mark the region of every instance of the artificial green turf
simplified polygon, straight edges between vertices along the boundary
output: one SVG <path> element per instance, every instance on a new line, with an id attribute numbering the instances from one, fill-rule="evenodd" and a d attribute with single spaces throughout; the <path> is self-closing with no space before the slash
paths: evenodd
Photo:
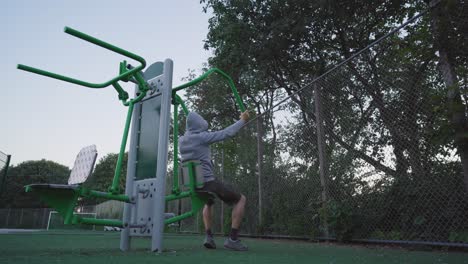
<path id="1" fill-rule="evenodd" d="M 139 264 L 146 263 L 158 264 L 163 263 L 208 263 L 212 264 L 231 263 L 254 263 L 259 264 L 282 263 L 290 263 L 294 264 L 305 263 L 376 263 L 380 264 L 391 263 L 468 263 L 468 253 L 456 252 L 443 252 L 411 251 L 393 248 L 350 246 L 282 240 L 242 239 L 249 247 L 249 252 L 235 252 L 222 249 L 223 237 L 215 237 L 218 246 L 217 250 L 207 250 L 201 245 L 202 237 L 193 235 L 166 235 L 164 240 L 165 250 L 164 254 L 157 254 L 150 251 L 150 239 L 134 238 L 132 242 L 132 250 L 128 252 L 122 252 L 118 249 L 120 237 L 118 233 L 88 232 L 77 234 L 58 232 L 39 232 L 23 234 L 6 234 L 0 235 L 0 263 L 64 263 L 68 264 L 77 263 L 93 264 L 108 263 L 114 264 L 125 263 Z"/>

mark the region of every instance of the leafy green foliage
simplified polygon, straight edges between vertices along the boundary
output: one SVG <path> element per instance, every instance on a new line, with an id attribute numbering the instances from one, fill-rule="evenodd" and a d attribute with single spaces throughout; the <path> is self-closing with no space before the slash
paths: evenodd
<path id="1" fill-rule="evenodd" d="M 463 221 L 466 217 L 466 192 L 463 181 L 468 182 L 468 175 L 463 176 L 462 164 L 452 157 L 455 149 L 463 154 L 463 144 L 457 143 L 460 133 L 452 121 L 455 113 L 466 112 L 466 101 L 455 101 L 449 97 L 461 87 L 448 85 L 440 68 L 440 50 L 447 49 L 455 74 L 464 79 L 459 82 L 466 90 L 466 51 L 462 37 L 466 29 L 456 9 L 464 10 L 460 1 L 442 1 L 439 7 L 443 14 L 438 22 L 448 30 L 447 41 L 438 42 L 439 33 L 434 31 L 434 15 L 429 13 L 316 81 L 322 106 L 324 128 L 327 183 L 320 182 L 317 138 L 316 101 L 312 87 L 296 93 L 316 78 L 427 7 L 424 1 L 243 1 L 202 0 L 205 7 L 213 10 L 205 47 L 214 51 L 206 67 L 220 67 L 232 76 L 247 106 L 258 114 L 270 108 L 287 94 L 292 98 L 274 110 L 287 112 L 286 122 L 279 124 L 271 112 L 266 112 L 261 121 L 264 131 L 260 133 L 252 124 L 234 140 L 213 146 L 214 152 L 224 154 L 223 164 L 230 180 L 244 192 L 251 206 L 246 213 L 246 231 L 270 234 L 318 235 L 317 226 L 328 226 L 331 235 L 340 240 L 369 237 L 428 240 L 447 239 L 454 229 L 464 229 Z M 231 124 L 238 112 L 224 85 L 216 79 L 211 80 L 189 90 L 187 94 L 191 107 L 209 119 L 214 130 Z M 323 196 L 324 183 L 330 189 L 324 202 Z M 262 203 L 262 224 L 258 219 L 258 207 Z M 262 160 L 262 175 L 258 175 L 258 160 Z"/>
<path id="2" fill-rule="evenodd" d="M 341 203 L 334 201 L 330 201 L 324 204 L 318 211 L 322 225 L 328 225 L 327 228 L 333 230 L 335 234 L 334 235 L 339 242 L 345 242 L 351 240 L 356 223 L 354 223 L 355 219 L 353 215 L 352 207 L 347 203 Z"/>
<path id="3" fill-rule="evenodd" d="M 0 207 L 29 208 L 41 207 L 44 206 L 39 200 L 38 196 L 31 195 L 24 192 L 24 186 L 29 184 L 42 183 L 67 184 L 68 179 L 70 172 L 69 168 L 55 162 L 43 159 L 36 161 L 25 161 L 15 166 L 11 166 L 9 169 L 7 178 L 5 182 L 4 191 L 0 203 Z"/>

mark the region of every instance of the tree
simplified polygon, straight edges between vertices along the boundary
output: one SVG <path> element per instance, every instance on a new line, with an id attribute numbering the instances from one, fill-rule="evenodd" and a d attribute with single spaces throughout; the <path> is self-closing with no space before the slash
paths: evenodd
<path id="1" fill-rule="evenodd" d="M 49 160 L 42 159 L 37 161 L 25 161 L 15 166 L 11 166 L 8 173 L 8 176 L 5 182 L 5 190 L 0 201 L 0 207 L 27 208 L 32 208 L 45 206 L 40 201 L 38 197 L 29 193 L 24 193 L 24 186 L 29 184 L 42 183 L 67 184 L 68 178 L 70 174 L 69 168 L 65 166 Z"/>
<path id="2" fill-rule="evenodd" d="M 460 12 L 467 4 L 463 1 L 451 1 L 445 0 L 432 9 L 431 15 L 432 19 L 433 41 L 438 52 L 438 65 L 446 88 L 447 106 L 447 112 L 453 132 L 454 142 L 460 156 L 464 175 L 465 189 L 468 195 L 468 116 L 467 100 L 465 92 L 465 102 L 463 102 L 462 91 L 464 85 L 465 90 L 467 84 L 460 80 L 465 75 L 468 64 L 468 55 L 466 51 L 468 47 L 467 34 L 468 29 L 466 23 L 463 19 L 464 14 Z"/>
<path id="3" fill-rule="evenodd" d="M 417 228 L 423 233 L 421 226 L 428 228 L 436 226 L 439 218 L 433 212 L 443 212 L 452 207 L 450 223 L 457 223 L 467 215 L 460 208 L 460 203 L 446 203 L 450 200 L 463 201 L 460 195 L 467 191 L 460 184 L 460 173 L 465 166 L 466 134 L 466 97 L 461 93 L 466 87 L 466 51 L 466 24 L 462 19 L 465 1 L 442 1 L 439 7 L 443 15 L 425 16 L 377 44 L 314 83 L 320 87 L 325 113 L 324 119 L 332 196 L 338 203 L 347 203 L 367 217 L 372 210 L 366 207 L 370 198 L 386 202 L 383 210 L 374 204 L 373 210 L 380 212 L 368 224 L 382 228 L 395 228 L 408 233 Z M 246 1 L 204 0 L 205 7 L 214 9 L 205 48 L 213 50 L 214 57 L 209 59 L 209 66 L 225 69 L 239 85 L 239 91 L 248 97 L 250 104 L 259 108 L 272 105 L 276 98 L 264 96 L 285 93 L 292 99 L 282 105 L 291 115 L 286 125 L 278 126 L 268 118 L 264 119 L 265 135 L 261 137 L 269 150 L 270 171 L 278 182 L 284 183 L 288 175 L 283 172 L 307 171 L 318 168 L 316 153 L 314 98 L 309 89 L 301 90 L 314 79 L 387 33 L 395 27 L 428 7 L 423 1 Z M 188 96 L 201 111 L 216 113 L 217 118 L 232 117 L 232 112 L 224 114 L 225 101 L 209 103 L 211 92 L 200 90 Z M 370 166 L 374 168 L 380 179 L 374 188 L 369 187 L 357 171 Z M 450 160 L 450 152 L 457 149 L 463 163 Z M 279 153 L 286 153 L 291 161 L 281 161 Z M 450 229 L 437 227 L 438 232 L 445 236 Z M 314 173 L 304 173 L 302 177 L 314 177 Z M 390 152 L 392 161 L 386 162 Z M 217 87 L 214 82 L 208 87 Z"/>

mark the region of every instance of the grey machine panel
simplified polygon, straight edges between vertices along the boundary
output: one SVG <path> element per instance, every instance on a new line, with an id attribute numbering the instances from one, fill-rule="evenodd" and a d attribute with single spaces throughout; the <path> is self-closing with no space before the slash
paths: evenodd
<path id="1" fill-rule="evenodd" d="M 144 77 L 152 89 L 148 93 L 147 98 L 151 98 L 145 100 L 134 109 L 139 112 L 139 129 L 136 152 L 137 151 L 138 162 L 136 165 L 136 179 L 140 180 L 155 177 L 157 156 L 158 145 L 161 103 L 161 94 L 158 88 L 158 84 L 162 83 L 163 75 L 163 68 L 164 64 L 161 62 L 157 62 L 150 66 L 144 73 Z"/>
<path id="2" fill-rule="evenodd" d="M 132 117 L 132 123 L 128 161 L 125 194 L 132 198 L 133 204 L 126 203 L 124 207 L 123 221 L 124 227 L 121 233 L 120 249 L 124 251 L 130 250 L 131 236 L 152 236 L 151 250 L 161 252 L 164 223 L 165 183 L 167 168 L 168 140 L 172 84 L 172 61 L 168 59 L 164 63 L 160 62 L 152 64 L 143 74 L 151 89 L 142 101 L 135 105 Z"/>

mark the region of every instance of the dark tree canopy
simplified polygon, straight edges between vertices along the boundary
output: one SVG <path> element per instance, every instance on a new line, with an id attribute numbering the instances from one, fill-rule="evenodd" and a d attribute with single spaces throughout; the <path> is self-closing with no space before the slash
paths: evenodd
<path id="1" fill-rule="evenodd" d="M 43 206 L 38 197 L 24 192 L 24 187 L 25 185 L 37 183 L 44 183 L 67 184 L 68 178 L 70 174 L 70 169 L 65 166 L 49 160 L 42 159 L 37 161 L 26 161 L 14 166 L 10 167 L 7 178 L 5 182 L 4 191 L 0 202 L 2 207 L 8 207 L 31 208 Z"/>

